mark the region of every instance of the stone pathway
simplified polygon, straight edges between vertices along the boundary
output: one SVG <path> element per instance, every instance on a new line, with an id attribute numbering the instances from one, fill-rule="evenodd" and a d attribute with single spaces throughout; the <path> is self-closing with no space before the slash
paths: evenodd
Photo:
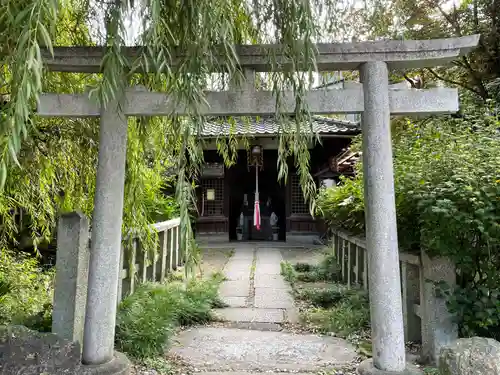
<path id="1" fill-rule="evenodd" d="M 343 339 L 314 335 L 295 334 L 284 330 L 282 324 L 288 322 L 296 322 L 298 316 L 291 293 L 291 288 L 280 274 L 281 253 L 279 249 L 246 244 L 237 247 L 223 270 L 227 280 L 222 283 L 219 292 L 221 297 L 230 307 L 214 310 L 218 317 L 226 322 L 223 327 L 198 327 L 187 330 L 179 334 L 176 339 L 177 344 L 171 349 L 171 353 L 175 354 L 200 371 L 221 372 L 247 372 L 312 372 L 346 365 L 352 362 L 356 356 L 355 348 Z"/>

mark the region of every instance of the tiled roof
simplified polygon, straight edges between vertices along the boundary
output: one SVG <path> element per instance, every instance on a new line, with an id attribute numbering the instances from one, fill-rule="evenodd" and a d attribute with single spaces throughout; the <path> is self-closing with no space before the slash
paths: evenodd
<path id="1" fill-rule="evenodd" d="M 231 134 L 238 135 L 254 136 L 265 135 L 277 135 L 280 131 L 279 125 L 275 119 L 271 117 L 248 117 L 246 118 L 234 118 L 230 120 L 218 119 L 213 119 L 205 123 L 202 132 L 202 136 L 207 137 L 223 136 Z M 316 134 L 328 134 L 351 135 L 355 135 L 359 133 L 360 129 L 359 123 L 318 116 L 312 116 L 312 131 Z M 310 132 L 310 126 L 304 124 L 301 131 L 306 132 Z M 293 122 L 292 126 L 296 126 Z"/>

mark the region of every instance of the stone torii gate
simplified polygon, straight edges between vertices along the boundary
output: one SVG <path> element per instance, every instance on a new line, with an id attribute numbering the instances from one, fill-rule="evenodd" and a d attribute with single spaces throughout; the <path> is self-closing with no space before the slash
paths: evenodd
<path id="1" fill-rule="evenodd" d="M 366 218 L 366 240 L 369 257 L 369 289 L 372 326 L 373 358 L 360 366 L 358 372 L 373 374 L 401 374 L 411 372 L 406 364 L 403 325 L 390 126 L 390 115 L 454 113 L 458 110 L 458 93 L 456 89 L 442 88 L 423 90 L 404 90 L 390 89 L 388 79 L 389 69 L 410 69 L 443 65 L 471 51 L 478 43 L 479 35 L 458 38 L 420 41 L 389 41 L 318 45 L 317 67 L 319 71 L 359 70 L 362 84 L 341 90 L 320 90 L 307 92 L 305 98 L 313 114 L 362 113 L 363 153 Z M 166 94 L 131 88 L 119 93 L 105 108 L 89 99 L 87 94 L 42 94 L 39 101 L 38 112 L 41 117 L 100 117 L 100 137 L 87 302 L 83 346 L 83 364 L 98 365 L 109 363 L 113 359 L 117 290 L 119 270 L 127 132 L 127 116 L 153 116 L 188 115 L 187 111 Z M 275 97 L 271 91 L 256 91 L 253 79 L 254 72 L 268 72 L 273 69 L 268 56 L 275 55 L 280 69 L 291 69 L 290 62 L 281 54 L 279 45 L 237 46 L 240 66 L 245 72 L 246 80 L 242 87 L 223 92 L 206 92 L 207 105 L 200 108 L 200 113 L 209 116 L 262 116 L 275 114 Z M 53 71 L 99 73 L 104 52 L 103 47 L 56 47 L 53 56 L 45 55 L 46 66 Z M 293 92 L 283 92 L 284 112 L 294 113 L 295 101 Z M 126 48 L 125 51 L 131 62 L 137 57 L 137 48 Z"/>

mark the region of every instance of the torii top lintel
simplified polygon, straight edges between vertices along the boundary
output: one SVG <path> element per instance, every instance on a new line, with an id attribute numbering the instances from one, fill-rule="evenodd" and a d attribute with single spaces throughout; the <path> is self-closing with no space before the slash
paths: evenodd
<path id="1" fill-rule="evenodd" d="M 319 71 L 352 70 L 358 69 L 362 63 L 376 61 L 383 61 L 387 62 L 389 69 L 411 69 L 444 65 L 469 52 L 478 45 L 480 35 L 475 35 L 444 39 L 422 40 L 391 40 L 370 42 L 323 44 L 317 44 L 316 64 Z M 100 71 L 102 59 L 105 51 L 105 47 L 93 47 L 78 46 L 74 47 L 54 47 L 54 56 L 47 50 L 43 51 L 44 60 L 48 68 L 53 71 L 93 73 Z M 239 60 L 240 66 L 260 72 L 265 72 L 278 69 L 282 70 L 291 69 L 290 61 L 281 52 L 283 46 L 275 44 L 265 45 L 239 45 L 235 47 Z M 124 47 L 124 51 L 131 65 L 140 54 L 143 47 Z M 270 56 L 275 56 L 275 64 L 270 63 Z M 174 58 L 171 64 L 175 65 L 176 59 Z"/>

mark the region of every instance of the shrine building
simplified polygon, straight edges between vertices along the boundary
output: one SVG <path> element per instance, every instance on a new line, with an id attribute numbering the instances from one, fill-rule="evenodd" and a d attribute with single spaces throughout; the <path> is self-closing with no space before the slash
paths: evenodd
<path id="1" fill-rule="evenodd" d="M 202 171 L 197 190 L 198 216 L 196 222 L 196 238 L 210 237 L 211 242 L 217 238 L 221 241 L 276 241 L 313 242 L 323 231 L 323 224 L 310 214 L 309 204 L 304 199 L 297 172 L 292 157 L 288 161 L 288 181 L 278 181 L 278 138 L 279 126 L 274 118 L 255 117 L 242 119 L 237 118 L 227 122 L 218 119 L 205 123 L 203 129 L 205 166 Z M 317 186 L 324 184 L 328 186 L 337 182 L 340 174 L 353 174 L 353 164 L 359 156 L 347 150 L 353 138 L 361 132 L 359 122 L 351 120 L 341 120 L 328 117 L 312 116 L 312 124 L 307 126 L 321 141 L 313 140 L 310 145 L 310 172 Z M 217 138 L 230 136 L 237 138 L 245 137 L 248 142 L 238 142 L 237 162 L 229 168 L 225 167 L 223 160 L 217 149 Z M 259 231 L 255 226 L 254 220 L 256 181 L 258 181 L 259 201 L 261 225 Z M 256 158 L 260 160 L 257 178 L 255 163 Z"/>

